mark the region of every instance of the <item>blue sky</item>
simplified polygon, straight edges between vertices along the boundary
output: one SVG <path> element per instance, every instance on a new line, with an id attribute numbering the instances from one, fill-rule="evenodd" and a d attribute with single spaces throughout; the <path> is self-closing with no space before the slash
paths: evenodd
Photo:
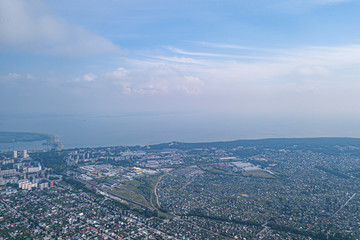
<path id="1" fill-rule="evenodd" d="M 233 0 L 229 1 L 201 0 L 168 1 L 163 0 L 147 1 L 127 1 L 111 0 L 104 2 L 91 0 L 57 1 L 25 0 L 0 0 L 0 111 L 4 114 L 22 113 L 99 114 L 117 114 L 127 112 L 210 112 L 214 114 L 232 114 L 298 116 L 305 118 L 335 118 L 340 115 L 360 119 L 360 111 L 357 104 L 360 100 L 359 68 L 360 64 L 360 2 L 348 0 L 255 0 L 251 1 Z"/>

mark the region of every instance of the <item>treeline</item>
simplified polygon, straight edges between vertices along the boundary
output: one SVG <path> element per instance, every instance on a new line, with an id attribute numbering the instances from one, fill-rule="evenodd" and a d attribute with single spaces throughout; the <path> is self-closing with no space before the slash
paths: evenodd
<path id="1" fill-rule="evenodd" d="M 345 174 L 340 172 L 336 170 L 331 169 L 321 166 L 317 165 L 316 167 L 315 165 L 315 168 L 323 171 L 338 177 L 346 179 L 347 179 L 351 178 Z"/>
<path id="2" fill-rule="evenodd" d="M 137 213 L 142 215 L 147 218 L 156 217 L 158 217 L 158 211 L 156 210 L 151 210 L 147 208 L 145 209 L 139 209 L 135 208 L 131 210 Z"/>
<path id="3" fill-rule="evenodd" d="M 47 152 L 40 152 L 32 154 L 31 153 L 31 157 L 35 160 L 40 161 L 44 166 L 44 167 L 53 169 L 55 173 L 60 173 L 66 169 L 66 153 L 64 152 L 54 151 L 51 151 Z"/>
<path id="4" fill-rule="evenodd" d="M 63 182 L 64 182 L 69 185 L 75 188 L 75 189 L 80 190 L 84 192 L 92 194 L 96 194 L 96 190 L 95 189 L 91 189 L 87 187 L 84 183 L 78 181 L 71 178 L 63 178 Z M 103 196 L 101 195 L 97 195 L 100 196 L 103 198 Z"/>
<path id="5" fill-rule="evenodd" d="M 250 226 L 261 226 L 262 224 L 252 221 L 245 221 L 238 219 L 229 219 L 225 217 L 221 216 L 208 215 L 204 214 L 201 210 L 197 209 L 196 209 L 192 211 L 191 211 L 187 214 L 184 216 L 190 216 L 204 218 L 211 220 L 212 220 L 235 223 Z"/>

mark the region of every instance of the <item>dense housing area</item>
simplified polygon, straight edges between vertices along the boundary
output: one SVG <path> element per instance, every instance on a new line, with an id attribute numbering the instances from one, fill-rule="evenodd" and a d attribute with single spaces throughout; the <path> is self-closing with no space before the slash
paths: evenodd
<path id="1" fill-rule="evenodd" d="M 360 141 L 353 139 L 275 139 L 267 140 L 193 144 L 173 143 L 148 146 L 91 148 L 38 152 L 14 151 L 1 154 L 0 183 L 1 187 L 0 212 L 0 239 L 152 239 L 359 239 L 360 217 L 360 198 L 359 194 L 360 172 Z"/>

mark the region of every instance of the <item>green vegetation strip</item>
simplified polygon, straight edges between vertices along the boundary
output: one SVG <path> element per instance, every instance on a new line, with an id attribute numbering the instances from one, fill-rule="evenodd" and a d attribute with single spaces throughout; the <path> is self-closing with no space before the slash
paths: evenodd
<path id="1" fill-rule="evenodd" d="M 345 174 L 340 172 L 336 170 L 331 169 L 321 166 L 315 166 L 315 168 L 323 171 L 338 177 L 346 179 L 351 178 Z"/>
<path id="2" fill-rule="evenodd" d="M 16 132 L 0 132 L 0 143 L 11 143 L 24 142 L 28 142 L 41 141 L 48 140 L 52 137 L 50 135 L 38 133 L 34 133 Z"/>

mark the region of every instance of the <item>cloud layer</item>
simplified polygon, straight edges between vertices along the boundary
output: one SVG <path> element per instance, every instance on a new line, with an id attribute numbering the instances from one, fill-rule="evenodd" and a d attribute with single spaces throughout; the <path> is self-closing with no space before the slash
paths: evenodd
<path id="1" fill-rule="evenodd" d="M 39 53 L 56 55 L 75 56 L 79 56 L 106 53 L 119 51 L 119 48 L 106 39 L 91 33 L 79 27 L 69 24 L 62 20 L 53 16 L 44 4 L 40 1 L 34 1 L 14 0 L 10 1 L 4 0 L 0 0 L 0 48 L 4 49 L 8 47 L 20 48 L 23 50 L 35 53 Z"/>

